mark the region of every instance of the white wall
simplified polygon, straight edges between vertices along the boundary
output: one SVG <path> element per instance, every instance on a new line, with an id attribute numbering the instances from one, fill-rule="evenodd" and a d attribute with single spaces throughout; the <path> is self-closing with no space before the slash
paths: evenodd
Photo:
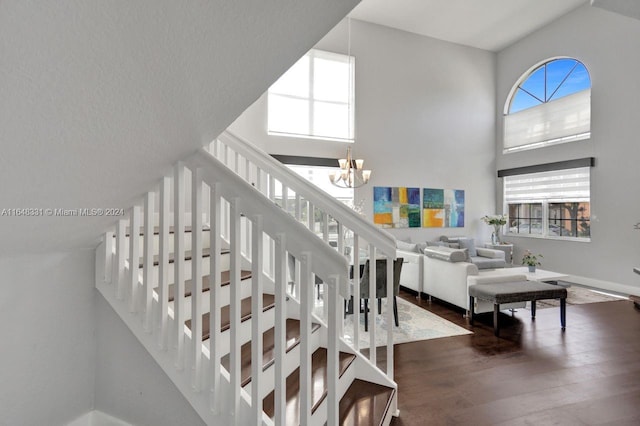
<path id="1" fill-rule="evenodd" d="M 466 215 L 465 228 L 420 228 L 389 230 L 397 238 L 410 238 L 414 241 L 432 240 L 443 234 L 454 235 L 464 234 L 485 240 L 491 230 L 479 221 L 480 216 L 494 213 L 495 203 L 494 173 L 495 115 L 495 55 L 489 52 L 445 42 L 352 19 L 352 53 L 356 58 L 355 94 L 356 100 L 356 141 L 353 152 L 365 160 L 365 166 L 373 170 L 371 183 L 356 192 L 356 202 L 363 198 L 367 217 L 372 218 L 372 186 L 399 186 L 464 189 L 466 198 Z M 271 153 L 339 158 L 345 155 L 347 145 L 292 138 L 266 136 L 266 96 L 262 95 L 229 129 Z M 347 24 L 344 20 L 316 46 L 321 49 L 347 54 Z"/>
<path id="2" fill-rule="evenodd" d="M 25 255 L 0 258 L 0 337 L 0 425 L 63 425 L 91 409 L 93 405 L 96 337 L 95 339 L 93 250 L 52 253 L 44 255 Z"/>
<path id="3" fill-rule="evenodd" d="M 100 294 L 96 291 L 97 352 L 96 369 L 95 408 L 118 418 L 136 425 L 170 426 L 181 425 L 204 425 L 203 421 L 163 371 Z"/>
<path id="4" fill-rule="evenodd" d="M 591 172 L 591 208 L 592 218 L 590 243 L 586 243 L 517 237 L 511 238 L 516 246 L 516 262 L 525 248 L 544 254 L 543 267 L 562 272 L 625 285 L 640 293 L 640 277 L 632 272 L 633 266 L 640 266 L 640 231 L 633 228 L 640 220 L 640 199 L 637 188 L 640 177 L 640 153 L 638 112 L 640 108 L 640 51 L 638 43 L 640 39 L 640 21 L 587 6 L 583 6 L 499 53 L 497 64 L 497 99 L 498 129 L 502 128 L 501 116 L 508 93 L 515 81 L 529 68 L 540 61 L 556 56 L 572 56 L 583 62 L 590 72 L 592 81 L 592 116 L 590 140 L 506 155 L 502 155 L 502 133 L 498 131 L 497 164 L 499 169 L 592 156 L 596 157 L 596 165 Z"/>

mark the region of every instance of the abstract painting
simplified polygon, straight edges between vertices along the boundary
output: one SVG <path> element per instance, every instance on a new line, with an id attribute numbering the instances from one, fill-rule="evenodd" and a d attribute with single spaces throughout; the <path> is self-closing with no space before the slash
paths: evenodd
<path id="1" fill-rule="evenodd" d="M 396 187 L 374 187 L 374 223 L 384 228 L 403 228 L 420 227 L 420 188 Z"/>
<path id="2" fill-rule="evenodd" d="M 464 227 L 464 207 L 465 201 L 464 190 L 445 189 L 423 188 L 423 227 Z"/>

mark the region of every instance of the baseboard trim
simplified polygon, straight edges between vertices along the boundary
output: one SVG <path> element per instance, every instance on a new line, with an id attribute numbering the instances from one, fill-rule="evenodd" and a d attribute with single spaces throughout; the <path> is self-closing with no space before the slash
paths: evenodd
<path id="1" fill-rule="evenodd" d="M 67 425 L 68 426 L 135 426 L 122 420 L 121 420 L 102 412 L 98 410 L 93 410 L 81 416 Z"/>
<path id="2" fill-rule="evenodd" d="M 631 286 L 623 284 L 574 275 L 569 275 L 568 278 L 562 279 L 561 281 L 576 285 L 588 287 L 614 293 L 623 296 L 635 295 L 640 297 L 640 287 Z"/>

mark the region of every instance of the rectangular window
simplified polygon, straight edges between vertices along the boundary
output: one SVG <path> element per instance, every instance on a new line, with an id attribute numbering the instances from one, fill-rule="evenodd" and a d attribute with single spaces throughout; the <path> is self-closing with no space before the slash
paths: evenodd
<path id="1" fill-rule="evenodd" d="M 504 199 L 509 215 L 509 224 L 508 233 L 515 235 L 524 235 L 551 238 L 564 238 L 586 240 L 590 240 L 590 167 L 585 167 L 516 175 L 504 177 Z"/>
<path id="2" fill-rule="evenodd" d="M 268 134 L 353 142 L 354 92 L 354 58 L 346 55 L 312 49 L 275 82 L 268 91 Z"/>

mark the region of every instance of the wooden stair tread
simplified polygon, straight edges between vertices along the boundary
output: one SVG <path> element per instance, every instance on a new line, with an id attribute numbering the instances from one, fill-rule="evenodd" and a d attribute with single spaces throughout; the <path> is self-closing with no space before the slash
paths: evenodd
<path id="1" fill-rule="evenodd" d="M 207 258 L 210 257 L 210 248 L 203 248 L 202 255 L 203 258 Z M 160 255 L 154 255 L 153 260 L 153 266 L 159 266 Z M 186 249 L 185 254 L 185 261 L 188 261 L 192 259 L 191 251 Z M 174 253 L 169 253 L 169 263 L 174 263 L 175 259 Z M 140 257 L 139 262 L 139 268 L 143 268 L 144 257 Z M 226 254 L 230 253 L 230 249 L 222 249 L 220 254 Z"/>
<path id="2" fill-rule="evenodd" d="M 312 384 L 311 389 L 312 413 L 318 408 L 327 395 L 327 379 L 326 375 L 327 363 L 327 352 L 326 348 L 318 348 L 312 355 Z M 300 369 L 299 367 L 286 378 L 286 414 L 287 424 L 295 425 L 299 425 L 299 409 L 300 401 L 299 397 L 300 383 Z M 275 416 L 274 404 L 275 406 L 275 392 L 273 391 L 263 399 L 263 410 L 272 420 Z M 355 355 L 347 353 L 339 352 L 339 376 L 343 374 L 355 358 Z"/>
<path id="3" fill-rule="evenodd" d="M 355 379 L 342 398 L 339 405 L 339 424 L 344 426 L 381 425 L 390 407 L 391 401 L 395 390 L 392 388 L 358 379 Z"/>
<path id="4" fill-rule="evenodd" d="M 265 370 L 274 363 L 275 353 L 275 329 L 271 328 L 263 333 L 263 370 Z M 251 380 L 251 342 L 247 342 L 241 346 L 241 386 L 246 386 Z M 285 342 L 286 352 L 288 352 L 298 345 L 300 336 L 300 324 L 299 320 L 288 318 L 286 320 L 286 329 Z M 221 358 L 222 365 L 228 370 L 230 369 L 230 355 L 228 354 Z M 320 324 L 312 323 L 312 333 L 320 328 Z"/>
<path id="5" fill-rule="evenodd" d="M 230 284 L 230 271 L 221 271 L 221 286 L 223 287 Z M 191 296 L 192 292 L 193 285 L 193 281 L 190 279 L 185 281 L 185 297 Z M 202 277 L 202 291 L 206 292 L 210 290 L 210 279 L 208 275 Z M 173 301 L 175 297 L 174 292 L 175 285 L 171 283 L 168 287 L 169 301 Z M 241 270 L 241 275 L 240 279 L 245 280 L 251 278 L 252 274 L 250 270 Z"/>
<path id="6" fill-rule="evenodd" d="M 251 297 L 248 297 L 241 300 L 240 311 L 241 323 L 251 318 Z M 226 305 L 221 308 L 221 332 L 227 331 L 230 327 L 230 305 Z M 203 340 L 209 339 L 210 335 L 210 330 L 209 323 L 210 313 L 208 312 L 202 315 Z M 263 312 L 275 307 L 275 296 L 271 294 L 263 293 Z M 190 330 L 191 328 L 191 320 L 188 320 L 184 322 Z"/>

